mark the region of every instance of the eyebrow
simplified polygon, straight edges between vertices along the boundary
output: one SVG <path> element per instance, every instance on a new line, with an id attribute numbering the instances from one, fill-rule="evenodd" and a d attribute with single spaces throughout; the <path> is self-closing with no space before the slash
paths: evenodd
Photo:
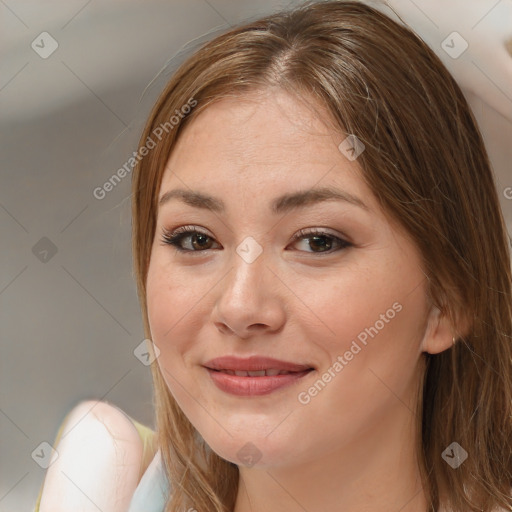
<path id="1" fill-rule="evenodd" d="M 270 206 L 271 210 L 274 214 L 281 214 L 296 209 L 325 201 L 332 200 L 347 202 L 368 211 L 371 210 L 362 200 L 348 192 L 329 187 L 322 187 L 284 194 L 276 198 L 272 201 Z M 225 211 L 225 205 L 223 201 L 212 196 L 195 191 L 180 189 L 173 189 L 163 194 L 159 200 L 159 208 L 173 199 L 180 200 L 190 206 L 203 209 L 208 209 L 214 212 L 221 213 Z"/>

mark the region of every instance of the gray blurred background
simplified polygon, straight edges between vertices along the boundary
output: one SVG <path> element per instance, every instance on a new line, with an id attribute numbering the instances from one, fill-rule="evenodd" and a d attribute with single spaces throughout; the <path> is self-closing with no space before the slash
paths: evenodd
<path id="1" fill-rule="evenodd" d="M 0 0 L 0 173 L 0 234 L 2 250 L 0 264 L 0 512 L 32 511 L 45 470 L 36 463 L 33 454 L 43 441 L 52 444 L 61 421 L 72 406 L 85 399 L 100 399 L 115 404 L 137 420 L 154 427 L 150 370 L 134 354 L 144 337 L 132 268 L 130 236 L 130 174 L 102 199 L 95 198 L 92 191 L 108 180 L 133 153 L 146 116 L 172 71 L 200 43 L 232 25 L 300 1 L 196 0 L 139 1 L 63 0 L 56 1 Z M 510 232 L 512 225 L 512 188 L 509 201 L 505 191 L 512 186 L 512 123 L 468 93 L 491 155 L 503 208 Z"/>

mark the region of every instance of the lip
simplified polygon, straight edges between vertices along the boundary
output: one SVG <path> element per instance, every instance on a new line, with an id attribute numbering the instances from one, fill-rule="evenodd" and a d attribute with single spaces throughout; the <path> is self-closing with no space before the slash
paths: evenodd
<path id="1" fill-rule="evenodd" d="M 312 369 L 280 375 L 255 377 L 231 375 L 221 371 L 206 368 L 214 384 L 221 390 L 232 395 L 249 397 L 250 396 L 256 396 L 267 395 L 273 392 L 296 383 L 315 370 Z"/>
<path id="2" fill-rule="evenodd" d="M 295 383 L 299 381 L 315 369 L 310 365 L 299 364 L 261 356 L 254 356 L 247 358 L 241 358 L 234 356 L 225 356 L 208 361 L 203 365 L 208 372 L 214 384 L 221 390 L 227 393 L 238 396 L 257 396 L 266 395 Z M 291 372 L 286 374 L 255 376 L 241 376 L 226 373 L 225 370 L 232 371 L 260 371 L 270 369 Z"/>
<path id="3" fill-rule="evenodd" d="M 304 364 L 299 364 L 267 357 L 263 356 L 253 356 L 246 358 L 241 358 L 234 356 L 225 356 L 213 359 L 203 364 L 207 369 L 216 370 L 220 370 L 259 371 L 269 369 L 277 369 L 281 371 L 297 372 L 301 372 L 305 370 L 314 369 L 312 365 Z"/>

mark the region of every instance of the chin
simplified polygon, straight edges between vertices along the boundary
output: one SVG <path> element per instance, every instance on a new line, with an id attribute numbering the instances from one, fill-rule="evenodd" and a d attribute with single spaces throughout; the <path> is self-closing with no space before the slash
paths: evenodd
<path id="1" fill-rule="evenodd" d="M 209 439 L 204 438 L 212 450 L 220 457 L 240 467 L 265 469 L 285 464 L 292 451 L 289 445 L 279 441 L 277 437 L 272 440 L 266 435 L 257 436 L 248 429 L 247 435 L 235 435 L 231 437 L 226 433 L 222 440 L 217 438 L 209 442 Z"/>

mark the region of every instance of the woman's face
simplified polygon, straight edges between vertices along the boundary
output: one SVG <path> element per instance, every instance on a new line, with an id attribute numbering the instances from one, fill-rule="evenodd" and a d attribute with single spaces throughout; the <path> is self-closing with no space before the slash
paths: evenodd
<path id="1" fill-rule="evenodd" d="M 337 147 L 347 137 L 330 129 L 319 120 L 319 115 L 328 116 L 320 107 L 313 110 L 280 90 L 266 95 L 224 99 L 208 107 L 184 130 L 167 165 L 160 191 L 158 217 L 147 282 L 147 299 L 152 338 L 159 351 L 158 363 L 168 388 L 190 421 L 216 453 L 233 463 L 269 467 L 307 462 L 364 442 L 367 449 L 380 428 L 393 425 L 402 433 L 416 422 L 413 411 L 421 369 L 422 340 L 429 324 L 425 280 L 417 250 L 398 228 L 387 220 L 360 174 L 356 158 Z M 263 356 L 301 365 L 314 370 L 282 376 L 231 376 L 205 368 L 210 360 L 222 356 Z M 174 240 L 182 250 L 168 243 L 178 229 L 188 226 L 197 232 L 180 234 Z M 234 385 L 230 390 L 218 388 L 217 380 Z M 288 383 L 268 392 L 274 383 Z"/>

